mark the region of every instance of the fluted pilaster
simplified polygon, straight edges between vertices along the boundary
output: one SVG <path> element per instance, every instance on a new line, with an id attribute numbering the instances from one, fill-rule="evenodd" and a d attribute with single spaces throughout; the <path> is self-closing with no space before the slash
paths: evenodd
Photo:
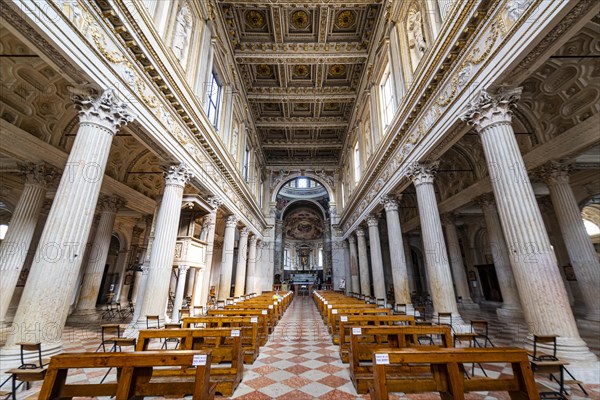
<path id="1" fill-rule="evenodd" d="M 355 232 L 356 234 L 358 245 L 358 254 L 360 277 L 360 293 L 366 296 L 371 296 L 371 287 L 370 280 L 369 265 L 367 253 L 367 245 L 365 237 L 365 231 L 361 228 L 357 228 Z"/>
<path id="2" fill-rule="evenodd" d="M 7 339 L 5 348 L 9 348 L 22 341 L 43 342 L 42 347 L 49 355 L 62 347 L 61 334 L 69 311 L 70 299 L 75 287 L 101 186 L 113 136 L 120 127 L 132 121 L 135 117 L 130 111 L 125 103 L 118 102 L 114 90 L 108 90 L 97 97 L 75 94 L 73 98 L 79 111 L 80 125 L 71 150 L 38 246 L 38 256 L 33 262 L 13 324 L 16 327 L 39 327 L 26 332 L 16 329 Z M 47 331 L 50 326 L 56 327 L 49 336 Z M 49 287 L 58 289 L 48 291 Z"/>
<path id="3" fill-rule="evenodd" d="M 245 294 L 256 293 L 256 282 L 257 276 L 256 265 L 257 243 L 258 239 L 256 235 L 252 235 L 249 239 L 248 254 L 248 261 L 246 275 L 246 279 Z"/>
<path id="4" fill-rule="evenodd" d="M 222 200 L 216 197 L 211 197 L 207 200 L 212 207 L 212 210 L 206 215 L 203 223 L 203 227 L 201 235 L 202 240 L 205 240 L 207 244 L 205 262 L 205 267 L 202 278 L 202 285 L 198 286 L 201 288 L 200 292 L 196 291 L 193 301 L 195 306 L 205 306 L 207 302 L 210 288 L 210 278 L 213 265 L 214 246 L 215 236 L 215 227 L 218 209 L 223 204 Z"/>
<path id="5" fill-rule="evenodd" d="M 221 267 L 219 287 L 218 290 L 218 300 L 225 300 L 230 297 L 232 276 L 235 234 L 236 227 L 238 220 L 237 216 L 231 215 L 226 218 L 223 247 Z"/>
<path id="6" fill-rule="evenodd" d="M 350 256 L 350 268 L 351 282 L 350 280 L 351 287 L 351 291 L 355 293 L 360 293 L 361 290 L 359 277 L 358 256 L 357 248 L 356 239 L 352 234 L 348 237 Z"/>
<path id="7" fill-rule="evenodd" d="M 237 265 L 234 292 L 234 297 L 239 297 L 245 294 L 245 290 L 246 280 L 247 258 L 248 242 L 249 230 L 246 226 L 240 230 L 240 236 L 238 244 L 238 261 Z"/>
<path id="8" fill-rule="evenodd" d="M 413 163 L 408 171 L 408 175 L 412 180 L 416 188 L 422 237 L 427 271 L 435 315 L 440 312 L 452 312 L 453 322 L 461 324 L 462 320 L 457 308 L 455 293 L 452 284 L 452 277 L 438 208 L 433 184 L 433 180 L 438 164 L 438 162 L 426 164 Z"/>
<path id="9" fill-rule="evenodd" d="M 374 294 L 377 299 L 386 299 L 386 294 L 385 279 L 383 269 L 383 263 L 380 239 L 378 227 L 379 219 L 378 215 L 371 214 L 367 218 L 367 223 L 369 231 L 370 252 L 371 258 L 371 267 L 374 290 Z"/>
<path id="10" fill-rule="evenodd" d="M 165 185 L 164 192 L 158 213 L 156 223 L 150 256 L 148 275 L 143 297 L 142 305 L 138 321 L 141 324 L 145 324 L 146 315 L 159 315 L 161 320 L 166 319 L 166 310 L 169 291 L 170 277 L 172 272 L 175 249 L 181 211 L 181 206 L 184 188 L 193 175 L 185 164 L 169 166 L 164 173 Z"/>
<path id="11" fill-rule="evenodd" d="M 569 165 L 554 162 L 546 169 L 545 180 L 550 191 L 550 195 L 558 222 L 574 272 L 586 306 L 586 319 L 600 322 L 600 266 L 591 240 L 584 225 L 579 207 L 569 182 Z"/>
<path id="12" fill-rule="evenodd" d="M 411 300 L 409 287 L 407 266 L 398 209 L 399 205 L 398 203 L 399 199 L 391 196 L 383 196 L 382 201 L 386 214 L 386 220 L 387 224 L 391 266 L 394 289 L 394 300 L 396 304 L 410 304 Z"/>
<path id="13" fill-rule="evenodd" d="M 25 173 L 25 182 L 23 190 L 11 218 L 7 231 L 3 240 L 0 244 L 0 292 L 0 324 L 5 321 L 6 315 L 8 309 L 34 235 L 37 223 L 44 201 L 47 190 L 48 176 L 52 171 L 42 164 L 35 165 L 31 164 L 22 166 L 21 170 Z"/>
<path id="14" fill-rule="evenodd" d="M 483 91 L 468 105 L 462 119 L 475 127 L 481 137 L 503 231 L 511 256 L 511 262 L 530 335 L 558 335 L 559 357 L 572 360 L 597 360 L 596 356 L 591 353 L 585 343 L 580 337 L 553 251 L 533 192 L 511 123 L 512 113 L 511 109 L 520 97 L 521 88 L 508 90 L 504 89 L 493 95 Z"/>

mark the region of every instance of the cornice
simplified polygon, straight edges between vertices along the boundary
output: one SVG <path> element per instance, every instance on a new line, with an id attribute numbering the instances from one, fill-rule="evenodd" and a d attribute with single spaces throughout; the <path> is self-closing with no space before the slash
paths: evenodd
<path id="1" fill-rule="evenodd" d="M 244 200 L 260 223 L 263 230 L 266 225 L 266 221 L 260 209 L 255 203 L 254 199 L 245 182 L 241 178 L 237 169 L 231 161 L 231 156 L 220 140 L 208 123 L 202 107 L 197 102 L 195 96 L 189 95 L 192 91 L 177 63 L 172 60 L 171 64 L 179 68 L 176 79 L 169 73 L 168 69 L 147 38 L 126 4 L 119 0 L 114 1 L 121 8 L 117 10 L 102 0 L 96 0 L 105 19 L 114 26 L 114 30 L 144 70 L 147 78 L 153 82 L 183 121 L 188 128 L 198 140 L 213 162 L 228 181 L 238 196 Z M 121 15 L 127 19 L 127 23 L 133 28 L 138 37 L 134 38 L 124 27 Z M 150 53 L 152 61 L 145 56 L 144 52 Z M 204 128 L 206 134 L 198 129 L 199 126 Z M 230 162 L 224 164 L 223 159 Z M 162 44 L 160 38 L 157 43 Z M 162 53 L 168 54 L 167 50 Z M 137 13 L 141 14 L 139 8 Z M 142 42 L 137 43 L 136 39 Z"/>

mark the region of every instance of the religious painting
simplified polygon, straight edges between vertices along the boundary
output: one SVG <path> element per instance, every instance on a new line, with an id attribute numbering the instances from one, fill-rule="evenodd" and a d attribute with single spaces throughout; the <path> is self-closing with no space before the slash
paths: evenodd
<path id="1" fill-rule="evenodd" d="M 311 209 L 303 207 L 293 211 L 285 218 L 285 234 L 287 238 L 299 240 L 314 240 L 322 237 L 323 227 L 323 220 L 316 212 Z"/>

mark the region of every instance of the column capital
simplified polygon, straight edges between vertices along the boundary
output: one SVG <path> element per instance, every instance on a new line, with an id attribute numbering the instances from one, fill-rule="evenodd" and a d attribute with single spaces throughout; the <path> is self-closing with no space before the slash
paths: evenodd
<path id="1" fill-rule="evenodd" d="M 123 102 L 119 102 L 114 89 L 105 90 L 101 95 L 90 95 L 86 89 L 72 89 L 75 106 L 79 112 L 80 123 L 91 123 L 100 125 L 108 130 L 114 135 L 119 128 L 133 121 L 136 117 L 127 104 Z"/>
<path id="2" fill-rule="evenodd" d="M 381 198 L 381 202 L 386 212 L 393 211 L 398 211 L 399 205 L 399 201 L 401 197 L 394 196 L 390 195 L 386 195 Z"/>
<path id="3" fill-rule="evenodd" d="M 244 236 L 248 237 L 250 232 L 250 231 L 248 227 L 244 227 L 240 229 L 240 236 Z"/>
<path id="4" fill-rule="evenodd" d="M 572 165 L 568 163 L 555 161 L 552 161 L 540 169 L 540 174 L 543 179 L 548 186 L 551 186 L 559 184 L 569 184 L 569 176 L 572 169 Z"/>
<path id="5" fill-rule="evenodd" d="M 350 244 L 354 244 L 356 243 L 356 239 L 353 235 L 349 235 L 348 238 L 348 240 Z"/>
<path id="6" fill-rule="evenodd" d="M 116 213 L 120 207 L 125 206 L 125 201 L 118 196 L 102 196 L 99 202 L 101 212 L 107 212 Z"/>
<path id="7" fill-rule="evenodd" d="M 433 161 L 435 162 L 423 163 L 415 162 L 411 164 L 408 168 L 407 173 L 408 178 L 412 180 L 415 186 L 418 186 L 422 184 L 432 184 L 439 165 L 439 161 Z"/>
<path id="8" fill-rule="evenodd" d="M 172 185 L 184 187 L 189 181 L 193 177 L 192 173 L 187 165 L 183 163 L 176 165 L 171 165 L 166 167 L 164 172 L 165 184 L 168 185 Z"/>
<path id="9" fill-rule="evenodd" d="M 486 207 L 495 206 L 495 198 L 493 194 L 494 193 L 487 193 L 477 197 L 475 200 L 480 206 L 482 208 Z"/>
<path id="10" fill-rule="evenodd" d="M 226 216 L 225 224 L 226 222 L 226 227 L 231 228 L 235 228 L 237 224 L 238 220 L 238 218 L 237 216 L 232 214 L 227 217 Z"/>
<path id="11" fill-rule="evenodd" d="M 452 213 L 445 213 L 441 215 L 441 222 L 446 225 L 451 224 L 451 225 L 455 225 L 456 216 Z"/>
<path id="12" fill-rule="evenodd" d="M 25 176 L 25 184 L 39 186 L 45 188 L 52 184 L 55 179 L 57 175 L 57 171 L 55 168 L 44 163 L 40 163 L 36 164 L 32 163 L 19 163 L 18 167 Z"/>
<path id="13" fill-rule="evenodd" d="M 182 264 L 184 265 L 178 265 L 177 267 L 180 273 L 181 272 L 187 272 L 189 270 L 190 266 L 188 265 Z"/>
<path id="14" fill-rule="evenodd" d="M 356 227 L 355 233 L 357 237 L 363 237 L 365 236 L 365 232 L 363 228 L 359 227 L 357 229 Z"/>
<path id="15" fill-rule="evenodd" d="M 474 126 L 477 131 L 480 132 L 493 124 L 505 122 L 510 123 L 512 118 L 512 109 L 519 100 L 522 92 L 522 87 L 506 88 L 508 87 L 502 87 L 492 94 L 488 93 L 485 89 L 480 91 L 466 106 L 463 110 L 463 114 L 460 118 L 469 124 Z"/>
<path id="16" fill-rule="evenodd" d="M 211 196 L 207 198 L 206 201 L 213 209 L 214 210 L 218 209 L 223 203 L 223 200 L 220 198 L 216 196 Z"/>
<path id="17" fill-rule="evenodd" d="M 256 245 L 258 240 L 258 236 L 254 234 L 251 234 L 249 238 L 249 243 L 251 246 L 255 246 Z"/>
<path id="18" fill-rule="evenodd" d="M 379 222 L 379 215 L 377 214 L 370 214 L 366 217 L 367 225 L 370 227 L 377 227 Z"/>

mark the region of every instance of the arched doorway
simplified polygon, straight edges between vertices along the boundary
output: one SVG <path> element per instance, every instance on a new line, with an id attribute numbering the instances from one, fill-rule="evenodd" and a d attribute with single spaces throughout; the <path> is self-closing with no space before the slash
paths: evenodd
<path id="1" fill-rule="evenodd" d="M 327 189 L 318 181 L 309 177 L 301 176 L 289 180 L 281 186 L 276 196 L 277 212 L 274 279 L 275 283 L 291 284 L 293 289 L 301 285 L 314 285 L 319 286 L 323 283 L 331 284 L 332 271 L 331 224 L 329 213 L 329 195 Z"/>

